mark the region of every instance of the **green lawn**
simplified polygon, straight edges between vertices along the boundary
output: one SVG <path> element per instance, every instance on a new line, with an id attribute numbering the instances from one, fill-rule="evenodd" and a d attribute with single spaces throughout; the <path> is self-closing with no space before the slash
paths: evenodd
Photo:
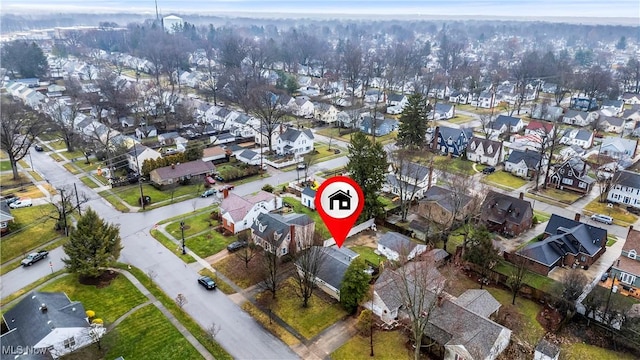
<path id="1" fill-rule="evenodd" d="M 534 210 L 534 216 L 536 216 L 538 220 L 539 223 L 541 223 L 545 222 L 549 220 L 551 216 L 551 214 L 544 212 L 536 210 Z"/>
<path id="2" fill-rule="evenodd" d="M 440 155 L 434 157 L 433 166 L 438 169 L 443 170 L 441 171 L 451 172 L 464 175 L 472 175 L 476 173 L 473 167 L 473 162 L 467 160 L 463 158 L 458 158 L 446 156 L 438 156 Z M 422 159 L 417 161 L 423 164 L 429 165 L 430 160 Z"/>
<path id="3" fill-rule="evenodd" d="M 174 191 L 170 190 L 161 191 L 149 184 L 143 184 L 143 192 L 145 196 L 150 196 L 153 204 L 155 204 L 166 201 L 171 201 L 173 191 L 173 200 L 176 201 L 179 197 L 181 202 L 186 199 L 184 197 L 192 198 L 199 196 L 203 190 L 203 184 L 196 184 L 177 187 Z M 132 185 L 113 189 L 123 201 L 132 206 L 139 206 L 140 190 L 137 185 Z M 168 203 L 163 205 L 169 205 Z"/>
<path id="4" fill-rule="evenodd" d="M 211 219 L 211 214 L 212 210 L 211 211 L 197 214 L 192 216 L 191 214 L 184 214 L 189 216 L 184 218 L 185 227 L 184 231 L 184 235 L 186 238 L 209 229 L 213 226 L 210 225 L 216 225 L 217 221 Z M 166 228 L 167 232 L 176 238 L 181 238 L 181 234 L 180 223 L 183 220 L 178 220 L 167 225 Z"/>
<path id="5" fill-rule="evenodd" d="M 212 230 L 207 233 L 191 237 L 185 240 L 186 247 L 195 253 L 200 257 L 205 258 L 215 254 L 226 248 L 227 245 L 237 240 L 237 236 L 232 236 L 226 237 L 214 230 Z"/>
<path id="6" fill-rule="evenodd" d="M 524 283 L 534 288 L 542 290 L 547 292 L 551 290 L 555 286 L 556 282 L 551 278 L 534 273 L 530 272 L 527 272 Z M 508 276 L 508 275 L 512 273 L 512 269 L 514 269 L 514 265 L 508 262 L 504 261 L 499 261 L 494 270 L 497 272 Z"/>
<path id="7" fill-rule="evenodd" d="M 521 334 L 518 335 L 534 346 L 545 334 L 547 332 L 537 320 L 537 315 L 542 309 L 541 305 L 533 301 L 518 297 L 515 306 L 517 310 L 522 316 L 523 321 Z M 512 294 L 508 291 L 491 287 L 488 287 L 487 289 L 502 305 L 511 305 Z"/>
<path id="8" fill-rule="evenodd" d="M 616 237 L 614 236 L 608 235 L 607 237 L 607 241 L 606 246 L 613 246 L 617 241 Z"/>
<path id="9" fill-rule="evenodd" d="M 541 186 L 538 191 L 539 195 L 558 201 L 568 204 L 571 204 L 580 199 L 583 195 L 570 191 L 565 191 L 553 188 L 543 189 Z"/>
<path id="10" fill-rule="evenodd" d="M 106 358 L 111 359 L 121 356 L 126 359 L 154 360 L 159 358 L 168 359 L 203 359 L 197 351 L 168 319 L 154 305 L 148 305 L 133 313 L 103 338 L 102 345 L 108 349 Z"/>
<path id="11" fill-rule="evenodd" d="M 351 247 L 348 249 L 352 250 L 360 255 L 361 257 L 375 265 L 379 264 L 382 259 L 385 257 L 377 255 L 374 251 L 376 249 L 366 246 L 353 246 L 355 247 Z"/>
<path id="12" fill-rule="evenodd" d="M 10 161 L 0 161 L 0 171 L 10 171 L 12 169 Z"/>
<path id="13" fill-rule="evenodd" d="M 365 337 L 358 335 L 353 337 L 330 355 L 331 359 L 336 360 L 353 360 L 362 359 L 360 360 L 373 359 L 390 360 L 413 359 L 413 352 L 408 349 L 405 345 L 407 338 L 403 335 L 401 331 L 375 331 L 373 338 L 374 356 L 370 357 L 370 337 Z"/>
<path id="14" fill-rule="evenodd" d="M 44 181 L 44 180 L 41 175 L 37 172 L 33 171 L 29 171 L 29 174 L 33 177 L 35 181 Z"/>
<path id="15" fill-rule="evenodd" d="M 217 290 L 222 291 L 224 294 L 229 295 L 234 294 L 236 293 L 235 289 L 224 281 L 220 279 L 210 270 L 206 268 L 204 268 L 197 273 L 202 276 L 208 276 L 213 279 L 216 283 L 216 286 Z"/>
<path id="16" fill-rule="evenodd" d="M 64 168 L 72 174 L 76 175 L 80 173 L 81 171 L 76 168 L 72 163 L 67 163 L 63 165 Z"/>
<path id="17" fill-rule="evenodd" d="M 563 344 L 561 347 L 560 360 L 572 360 L 595 359 L 603 359 L 630 360 L 637 359 L 630 354 L 626 353 L 617 352 L 596 346 L 583 343 L 573 343 L 569 344 Z"/>
<path id="18" fill-rule="evenodd" d="M 298 339 L 277 323 L 271 320 L 267 314 L 266 314 L 250 302 L 246 302 L 242 305 L 242 309 L 248 313 L 270 332 L 288 345 L 293 346 L 299 344 L 300 342 Z"/>
<path id="19" fill-rule="evenodd" d="M 84 184 L 93 189 L 97 188 L 101 185 L 96 184 L 90 177 L 86 176 L 82 176 L 80 179 Z"/>
<path id="20" fill-rule="evenodd" d="M 10 233 L 3 236 L 0 241 L 0 263 L 4 263 L 15 258 L 23 257 L 30 252 L 38 249 L 41 245 L 53 240 L 60 236 L 54 229 L 55 221 L 48 217 L 49 211 L 55 211 L 52 205 L 45 205 L 14 209 L 11 211 L 14 221 L 10 226 Z"/>
<path id="21" fill-rule="evenodd" d="M 129 208 L 122 203 L 121 198 L 107 190 L 97 193 L 101 196 L 106 200 L 112 205 L 116 208 L 115 209 L 121 212 L 125 212 L 125 213 L 130 211 Z"/>
<path id="22" fill-rule="evenodd" d="M 48 143 L 48 145 L 54 149 L 55 150 L 63 150 L 67 148 L 65 142 L 62 140 L 56 140 Z"/>
<path id="23" fill-rule="evenodd" d="M 61 162 L 65 160 L 62 156 L 56 153 L 50 153 L 50 157 L 56 161 L 57 162 Z"/>
<path id="24" fill-rule="evenodd" d="M 60 154 L 69 159 L 69 160 L 77 158 L 83 162 L 86 160 L 83 151 L 76 150 L 71 152 L 65 150 Z"/>
<path id="25" fill-rule="evenodd" d="M 92 285 L 83 285 L 78 282 L 77 276 L 71 274 L 51 282 L 40 290 L 52 292 L 59 291 L 65 292 L 72 301 L 80 301 L 86 310 L 94 310 L 97 318 L 102 318 L 106 325 L 116 320 L 132 308 L 145 302 L 148 299 L 140 292 L 135 287 L 125 276 L 119 275 L 111 282 L 109 286 L 98 288 Z"/>
<path id="26" fill-rule="evenodd" d="M 151 236 L 157 240 L 168 249 L 174 253 L 179 257 L 186 263 L 192 263 L 196 261 L 191 255 L 187 254 L 183 255 L 180 246 L 175 242 L 166 237 L 163 233 L 153 228 L 150 232 Z"/>
<path id="27" fill-rule="evenodd" d="M 600 203 L 598 197 L 592 201 L 584 207 L 585 213 L 587 215 L 591 215 L 595 213 L 609 215 L 614 219 L 614 224 L 625 226 L 635 223 L 638 218 L 634 215 L 628 212 L 623 208 L 621 206 L 615 205 L 612 207 L 608 207 L 606 203 Z"/>
<path id="28" fill-rule="evenodd" d="M 301 299 L 296 295 L 294 287 L 296 286 L 293 280 L 286 281 L 279 291 L 276 299 L 272 306 L 272 311 L 294 328 L 307 339 L 311 339 L 317 335 L 323 330 L 348 315 L 338 302 L 330 302 L 314 293 L 309 301 L 309 306 L 303 309 Z M 271 296 L 270 293 L 265 292 L 260 296 Z M 322 290 L 316 289 L 317 293 Z"/>
<path id="29" fill-rule="evenodd" d="M 321 219 L 319 214 L 315 211 L 302 205 L 299 201 L 293 198 L 289 197 L 284 197 L 283 201 L 293 207 L 295 213 L 303 213 L 308 215 L 311 219 L 315 221 L 315 231 L 319 233 L 323 239 L 328 239 L 332 237 L 325 224 L 323 220 Z"/>
<path id="30" fill-rule="evenodd" d="M 527 184 L 529 182 L 526 180 L 515 176 L 510 173 L 503 171 L 497 171 L 493 173 L 488 175 L 487 175 L 482 178 L 481 182 L 493 184 L 506 189 L 511 190 L 519 188 Z"/>
<path id="31" fill-rule="evenodd" d="M 325 161 L 347 155 L 347 149 L 342 148 L 338 147 L 333 143 L 329 151 L 328 144 L 320 143 L 315 143 L 314 146 L 315 150 L 319 153 L 312 155 L 312 164 L 316 164 Z M 334 150 L 339 149 L 341 153 L 335 154 Z"/>
<path id="32" fill-rule="evenodd" d="M 443 120 L 443 122 L 447 122 L 455 124 L 461 124 L 473 121 L 473 117 L 466 115 L 458 114 L 460 115 L 456 115 L 454 118 L 447 120 Z"/>

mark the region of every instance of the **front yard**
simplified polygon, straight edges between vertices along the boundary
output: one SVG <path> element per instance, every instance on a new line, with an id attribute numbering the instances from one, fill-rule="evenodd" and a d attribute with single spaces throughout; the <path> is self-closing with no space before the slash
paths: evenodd
<path id="1" fill-rule="evenodd" d="M 393 331 L 384 331 L 378 330 L 374 332 L 373 341 L 374 357 L 370 357 L 370 338 L 357 335 L 353 337 L 330 355 L 333 360 L 377 359 L 388 360 L 408 359 L 413 358 L 413 351 L 407 347 L 408 338 L 399 330 Z"/>
<path id="2" fill-rule="evenodd" d="M 584 213 L 589 216 L 593 214 L 602 214 L 610 216 L 614 219 L 614 224 L 623 226 L 627 226 L 636 222 L 638 217 L 628 212 L 624 208 L 619 205 L 615 204 L 609 207 L 607 203 L 600 203 L 598 197 L 597 197 L 584 207 Z"/>
<path id="3" fill-rule="evenodd" d="M 583 195 L 575 192 L 569 191 L 565 191 L 550 187 L 546 189 L 540 186 L 536 194 L 542 197 L 544 197 L 567 204 L 571 204 L 583 197 Z"/>
<path id="4" fill-rule="evenodd" d="M 56 239 L 61 236 L 54 230 L 55 220 L 51 219 L 47 214 L 54 208 L 50 205 L 45 205 L 14 209 L 10 212 L 15 219 L 10 226 L 10 233 L 2 236 L 0 242 L 0 264 L 16 258 L 25 256 L 31 251 L 39 249 L 40 246 Z"/>
<path id="5" fill-rule="evenodd" d="M 485 176 L 481 180 L 481 182 L 497 186 L 504 189 L 509 190 L 514 190 L 523 186 L 529 182 L 526 180 L 515 176 L 510 173 L 503 171 L 497 171 L 493 173 Z"/>

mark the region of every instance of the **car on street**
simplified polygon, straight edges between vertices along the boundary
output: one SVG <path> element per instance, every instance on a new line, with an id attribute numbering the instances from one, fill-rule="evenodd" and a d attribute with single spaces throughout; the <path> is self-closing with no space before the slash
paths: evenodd
<path id="1" fill-rule="evenodd" d="M 482 170 L 482 173 L 485 174 L 490 174 L 496 171 L 495 167 L 491 166 L 489 167 L 487 167 Z"/>
<path id="2" fill-rule="evenodd" d="M 601 222 L 610 225 L 613 223 L 613 218 L 609 216 L 601 214 L 594 214 L 591 216 L 591 220 Z"/>
<path id="3" fill-rule="evenodd" d="M 34 147 L 34 149 L 38 152 L 43 152 L 44 150 L 42 146 L 37 144 Z"/>
<path id="4" fill-rule="evenodd" d="M 201 197 L 208 197 L 213 195 L 217 192 L 216 189 L 212 189 L 214 188 L 204 191 L 201 195 Z"/>
<path id="5" fill-rule="evenodd" d="M 32 200 L 28 198 L 24 198 L 13 202 L 10 204 L 9 203 L 9 207 L 14 209 L 17 208 L 29 207 L 33 205 Z"/>
<path id="6" fill-rule="evenodd" d="M 47 257 L 48 255 L 48 251 L 42 250 L 34 253 L 30 253 L 26 258 L 21 261 L 22 266 L 25 267 L 30 266 L 39 261 Z"/>
<path id="7" fill-rule="evenodd" d="M 203 276 L 199 278 L 198 279 L 198 283 L 204 287 L 208 290 L 211 290 L 216 288 L 216 284 L 215 281 L 208 276 Z"/>
<path id="8" fill-rule="evenodd" d="M 247 242 L 245 241 L 236 241 L 234 242 L 233 242 L 227 246 L 227 250 L 230 252 L 234 252 L 239 250 L 242 248 L 247 246 Z"/>
<path id="9" fill-rule="evenodd" d="M 229 190 L 233 190 L 235 187 L 235 186 L 231 184 L 228 184 L 221 187 L 219 191 Z"/>
<path id="10" fill-rule="evenodd" d="M 300 170 L 304 170 L 306 168 L 306 164 L 302 163 L 298 163 L 297 165 L 297 169 Z"/>

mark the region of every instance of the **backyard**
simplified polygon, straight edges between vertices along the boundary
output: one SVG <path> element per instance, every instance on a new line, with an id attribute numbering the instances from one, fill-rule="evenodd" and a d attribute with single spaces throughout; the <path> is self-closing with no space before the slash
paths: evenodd
<path id="1" fill-rule="evenodd" d="M 407 347 L 407 338 L 400 330 L 392 331 L 379 331 L 374 331 L 373 344 L 374 357 L 370 357 L 370 338 L 357 335 L 353 337 L 347 342 L 331 354 L 331 359 L 335 360 L 370 359 L 396 360 L 413 358 L 413 350 Z"/>

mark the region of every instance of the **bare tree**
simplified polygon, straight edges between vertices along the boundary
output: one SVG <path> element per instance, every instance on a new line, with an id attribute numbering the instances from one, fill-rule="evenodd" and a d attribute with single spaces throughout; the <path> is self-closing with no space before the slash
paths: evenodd
<path id="1" fill-rule="evenodd" d="M 273 145 L 272 143 L 274 135 L 282 125 L 282 120 L 286 113 L 283 102 L 284 94 L 275 89 L 264 86 L 253 88 L 250 93 L 250 101 L 251 113 L 260 120 L 261 128 L 257 129 L 261 136 L 266 139 L 270 154 L 273 150 Z"/>
<path id="2" fill-rule="evenodd" d="M 52 196 L 50 200 L 51 205 L 55 208 L 55 211 L 46 213 L 46 216 L 55 220 L 56 230 L 64 228 L 66 233 L 68 226 L 67 221 L 67 217 L 75 211 L 80 209 L 82 204 L 89 202 L 89 198 L 84 192 L 75 193 L 73 187 L 69 185 L 56 189 L 61 193 L 57 201 Z"/>
<path id="3" fill-rule="evenodd" d="M 181 308 L 188 303 L 188 301 L 185 295 L 181 293 L 179 293 L 175 299 L 176 304 Z"/>
<path id="4" fill-rule="evenodd" d="M 44 105 L 43 111 L 48 115 L 50 122 L 57 131 L 58 136 L 64 141 L 68 151 L 70 152 L 74 151 L 74 147 L 76 142 L 75 139 L 77 135 L 74 125 L 75 119 L 80 113 L 80 107 L 79 103 L 74 101 L 70 106 L 57 100 L 53 100 Z"/>
<path id="5" fill-rule="evenodd" d="M 526 260 L 519 256 L 515 256 L 514 265 L 507 277 L 507 286 L 511 289 L 512 295 L 512 305 L 515 305 L 515 300 L 520 290 L 524 285 L 527 278 L 528 273 L 525 266 L 526 264 Z"/>
<path id="6" fill-rule="evenodd" d="M 356 44 L 352 41 L 347 41 L 342 57 L 342 62 L 344 65 L 345 75 L 351 90 L 351 100 L 353 104 L 355 97 L 355 91 L 360 77 L 363 70 L 363 59 L 362 50 L 359 45 Z"/>
<path id="7" fill-rule="evenodd" d="M 401 221 L 406 221 L 411 206 L 415 199 L 418 192 L 422 187 L 418 186 L 427 177 L 427 182 L 431 183 L 433 167 L 426 167 L 411 161 L 413 153 L 405 149 L 398 149 L 389 153 L 392 173 L 387 176 L 392 182 L 393 192 L 399 196 Z"/>
<path id="8" fill-rule="evenodd" d="M 261 286 L 272 294 L 272 299 L 276 299 L 276 294 L 282 281 L 283 273 L 282 275 L 283 269 L 280 260 L 277 254 L 277 243 L 272 233 L 267 239 L 263 239 L 262 248 L 263 246 L 262 257 L 263 281 L 261 282 Z"/>
<path id="9" fill-rule="evenodd" d="M 217 324 L 214 322 L 212 322 L 211 327 L 210 325 L 207 329 L 207 334 L 210 341 L 214 342 L 217 335 L 221 330 L 221 326 Z"/>
<path id="10" fill-rule="evenodd" d="M 586 276 L 582 273 L 580 269 L 569 269 L 562 277 L 559 285 L 555 290 L 558 296 L 558 307 L 560 312 L 563 316 L 563 320 L 560 327 L 573 317 L 576 311 L 576 306 L 575 302 L 582 293 L 585 287 L 588 283 Z"/>
<path id="11" fill-rule="evenodd" d="M 2 110 L 0 113 L 0 146 L 7 154 L 12 168 L 13 178 L 16 181 L 19 177 L 17 165 L 18 161 L 24 158 L 29 152 L 30 147 L 36 137 L 40 135 L 43 130 L 43 122 L 39 114 L 29 109 L 23 104 L 3 97 L 2 102 Z"/>
<path id="12" fill-rule="evenodd" d="M 540 156 L 540 161 L 537 165 L 536 172 L 536 179 L 535 190 L 537 191 L 539 187 L 539 180 L 545 160 L 546 162 L 546 167 L 543 187 L 546 189 L 548 180 L 549 179 L 551 167 L 554 159 L 554 154 L 559 144 L 560 139 L 563 137 L 559 125 L 551 122 L 541 121 L 543 126 L 537 130 L 541 140 L 539 152 Z"/>
<path id="13" fill-rule="evenodd" d="M 308 307 L 308 302 L 311 297 L 316 286 L 316 279 L 325 264 L 326 254 L 321 246 L 313 246 L 309 248 L 301 251 L 296 254 L 296 259 L 295 263 L 297 268 L 294 275 L 296 283 L 296 293 L 302 300 L 304 309 Z"/>
<path id="14" fill-rule="evenodd" d="M 248 265 L 251 260 L 255 257 L 258 251 L 256 244 L 248 239 L 247 233 L 240 233 L 237 240 L 241 241 L 246 242 L 246 245 L 235 253 L 237 257 L 243 261 L 245 265 L 245 269 L 248 269 Z"/>
<path id="15" fill-rule="evenodd" d="M 480 125 L 481 131 L 484 135 L 486 139 L 490 139 L 490 135 L 491 135 L 494 122 L 493 116 L 492 116 L 488 114 L 482 114 L 484 115 L 480 115 Z"/>

